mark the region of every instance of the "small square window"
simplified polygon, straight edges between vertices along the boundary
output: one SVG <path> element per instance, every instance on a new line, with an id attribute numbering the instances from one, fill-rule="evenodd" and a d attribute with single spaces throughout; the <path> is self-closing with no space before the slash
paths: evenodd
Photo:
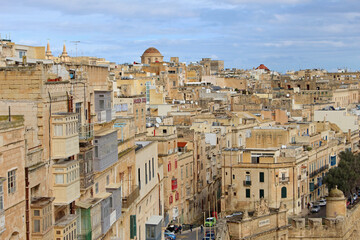
<path id="1" fill-rule="evenodd" d="M 34 216 L 40 216 L 40 210 L 34 210 Z"/>

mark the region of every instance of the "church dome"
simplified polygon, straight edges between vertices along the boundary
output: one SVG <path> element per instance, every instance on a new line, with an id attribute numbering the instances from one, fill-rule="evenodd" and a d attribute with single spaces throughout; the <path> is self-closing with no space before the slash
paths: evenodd
<path id="1" fill-rule="evenodd" d="M 142 55 L 141 58 L 141 63 L 146 64 L 154 63 L 159 62 L 163 62 L 163 57 L 159 51 L 155 48 L 153 47 L 149 47 L 151 48 L 146 49 Z"/>
<path id="2" fill-rule="evenodd" d="M 152 47 L 151 47 L 147 49 L 146 49 L 143 54 L 144 55 L 156 55 L 161 56 L 161 54 L 156 48 Z"/>

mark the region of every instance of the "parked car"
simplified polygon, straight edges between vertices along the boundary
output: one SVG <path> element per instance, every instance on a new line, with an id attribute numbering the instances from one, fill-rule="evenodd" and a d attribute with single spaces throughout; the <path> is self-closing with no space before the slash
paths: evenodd
<path id="1" fill-rule="evenodd" d="M 319 200 L 317 205 L 322 206 L 326 206 L 326 200 L 324 199 L 320 200 Z"/>
<path id="2" fill-rule="evenodd" d="M 320 206 L 318 205 L 314 205 L 311 209 L 311 213 L 318 213 L 320 210 Z"/>
<path id="3" fill-rule="evenodd" d="M 182 226 L 180 225 L 176 225 L 172 224 L 170 225 L 165 229 L 173 233 L 178 233 L 182 228 Z"/>
<path id="4" fill-rule="evenodd" d="M 167 230 L 165 230 L 164 235 L 164 237 L 172 240 L 176 240 L 176 235 L 173 233 Z"/>
<path id="5" fill-rule="evenodd" d="M 214 217 L 210 217 L 206 219 L 205 223 L 205 227 L 213 227 L 216 223 L 216 218 Z"/>
<path id="6" fill-rule="evenodd" d="M 353 200 L 356 201 L 358 197 L 357 194 L 354 193 L 353 196 Z"/>

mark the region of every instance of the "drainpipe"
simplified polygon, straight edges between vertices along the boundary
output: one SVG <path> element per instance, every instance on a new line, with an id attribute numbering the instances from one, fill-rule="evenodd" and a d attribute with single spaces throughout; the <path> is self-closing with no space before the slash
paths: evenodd
<path id="1" fill-rule="evenodd" d="M 30 240 L 30 224 L 29 207 L 29 188 L 28 171 L 28 167 L 26 167 L 25 170 L 25 198 L 26 216 L 26 240 Z"/>

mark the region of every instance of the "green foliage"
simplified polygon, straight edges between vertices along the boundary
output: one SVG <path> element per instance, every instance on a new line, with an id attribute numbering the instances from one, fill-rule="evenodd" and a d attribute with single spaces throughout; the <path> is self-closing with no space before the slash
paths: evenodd
<path id="1" fill-rule="evenodd" d="M 344 151 L 339 154 L 340 159 L 338 167 L 330 169 L 326 176 L 324 178 L 324 182 L 328 187 L 329 190 L 336 186 L 347 196 L 354 192 L 356 188 L 360 183 L 360 158 L 359 154 L 354 155 L 351 151 L 348 150 Z"/>

